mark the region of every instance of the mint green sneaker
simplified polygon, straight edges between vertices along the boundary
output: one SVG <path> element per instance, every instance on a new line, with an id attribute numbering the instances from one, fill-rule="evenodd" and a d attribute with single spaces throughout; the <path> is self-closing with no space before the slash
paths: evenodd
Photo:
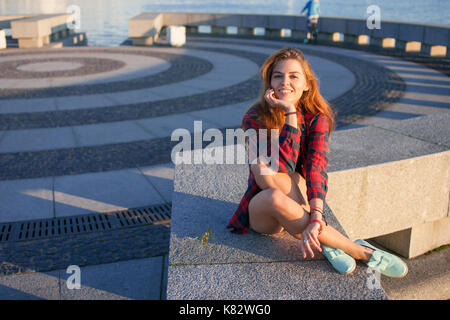
<path id="1" fill-rule="evenodd" d="M 355 243 L 368 247 L 374 250 L 370 259 L 366 264 L 370 267 L 384 275 L 390 277 L 399 278 L 403 278 L 408 272 L 408 268 L 405 262 L 396 256 L 389 253 L 381 250 L 371 245 L 363 240 L 356 240 Z"/>
<path id="2" fill-rule="evenodd" d="M 322 244 L 322 253 L 336 270 L 342 274 L 349 275 L 354 271 L 356 267 L 356 263 L 355 259 L 341 250 L 330 247 Z"/>

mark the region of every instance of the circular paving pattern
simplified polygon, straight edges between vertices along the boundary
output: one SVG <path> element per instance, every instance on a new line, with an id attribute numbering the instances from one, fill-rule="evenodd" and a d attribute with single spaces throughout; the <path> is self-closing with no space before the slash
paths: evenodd
<path id="1" fill-rule="evenodd" d="M 33 90 L 22 88 L 0 88 L 0 99 L 29 99 L 53 97 L 76 96 L 109 93 L 155 87 L 179 82 L 198 77 L 211 71 L 213 67 L 211 63 L 205 60 L 194 56 L 149 50 L 131 50 L 131 52 L 123 49 L 93 49 L 91 50 L 99 55 L 103 53 L 111 53 L 124 54 L 129 53 L 131 59 L 133 59 L 133 55 L 139 55 L 157 58 L 168 62 L 170 65 L 169 69 L 159 73 L 137 78 L 110 82 L 106 84 L 100 83 L 61 86 L 53 88 L 33 88 Z M 97 58 L 80 58 L 80 61 L 97 60 L 98 65 L 92 64 L 88 64 L 91 66 L 81 70 L 75 74 L 66 75 L 66 77 L 75 76 L 85 76 L 91 74 L 95 74 L 118 69 L 121 62 L 109 59 Z M 6 67 L 12 65 L 2 77 L 6 79 L 12 79 L 20 77 L 21 72 L 17 71 L 16 67 L 21 64 L 26 63 L 31 63 L 34 59 L 28 62 L 20 61 L 16 64 L 15 60 L 4 62 Z M 26 52 L 26 55 L 45 55 L 45 52 Z M 86 50 L 75 50 L 70 50 L 70 53 L 86 53 Z M 27 78 L 37 77 L 35 72 L 28 72 Z M 51 61 L 64 61 L 64 58 L 53 58 L 52 56 Z M 0 54 L 0 58 L 12 56 L 10 54 Z M 61 71 L 59 76 L 70 71 Z M 66 51 L 59 51 L 62 55 Z M 16 58 L 20 60 L 20 53 Z M 69 61 L 76 59 L 71 57 Z M 42 74 L 38 78 L 44 78 Z M 55 74 L 50 77 L 55 77 Z"/>
<path id="2" fill-rule="evenodd" d="M 58 58 L 46 58 L 19 60 L 0 62 L 0 78 L 9 79 L 22 79 L 60 77 L 69 77 L 93 74 L 104 72 L 107 72 L 119 69 L 125 66 L 125 62 L 102 58 L 78 58 L 74 57 L 66 58 Z"/>
<path id="3" fill-rule="evenodd" d="M 138 166 L 142 167 L 170 162 L 170 152 L 175 143 L 169 137 L 141 141 L 94 146 L 43 151 L 4 153 L 0 154 L 0 180 L 6 180 L 66 175 L 124 169 Z M 261 83 L 258 75 L 232 86 L 188 96 L 138 104 L 49 112 L 6 114 L 0 115 L 0 130 L 12 130 L 42 128 L 52 128 L 142 119 L 218 107 L 250 100 L 258 96 Z M 337 125 L 349 124 L 365 116 L 374 114 L 400 98 L 405 86 L 401 78 L 394 73 L 373 63 L 336 54 L 326 53 L 304 48 L 304 53 L 333 61 L 347 67 L 355 76 L 355 86 L 342 95 L 330 101 L 337 112 Z M 183 66 L 190 65 L 194 58 L 187 56 L 176 56 L 178 68 L 172 67 L 167 71 L 156 75 L 158 82 L 139 79 L 130 82 L 152 87 L 158 83 L 167 83 L 179 78 L 174 76 L 174 69 L 178 73 Z M 247 59 L 261 66 L 268 55 L 240 50 L 221 48 L 200 48 L 205 51 L 223 53 Z M 194 62 L 195 68 L 183 69 L 185 73 L 181 78 L 189 78 L 197 76 L 210 69 L 209 65 L 200 66 L 204 61 L 199 59 Z M 110 85 L 95 85 L 96 90 L 110 90 Z M 50 95 L 61 94 L 61 89 L 48 90 Z M 264 45 L 275 50 L 280 47 Z M 126 89 L 133 85 L 124 83 Z M 72 91 L 74 87 L 69 87 L 64 90 Z M 194 43 L 187 48 L 196 48 Z M 85 94 L 91 86 L 86 86 Z M 24 92 L 22 95 L 28 96 L 28 92 Z"/>

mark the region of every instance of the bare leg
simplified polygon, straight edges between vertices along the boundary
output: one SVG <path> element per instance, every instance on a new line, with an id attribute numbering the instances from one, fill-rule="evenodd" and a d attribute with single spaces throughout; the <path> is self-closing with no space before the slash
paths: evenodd
<path id="1" fill-rule="evenodd" d="M 285 230 L 297 239 L 301 239 L 301 234 L 306 227 L 309 221 L 309 207 L 307 203 L 306 192 L 306 186 L 303 178 L 298 173 L 275 173 L 272 175 L 261 175 L 261 169 L 268 167 L 262 164 L 252 166 L 252 171 L 259 187 L 264 190 L 259 193 L 250 201 L 249 206 L 250 224 L 251 228 L 257 232 L 268 234 L 274 234 Z M 356 259 L 365 261 L 369 260 L 373 250 L 355 243 L 330 226 L 325 226 L 319 238 L 320 242 L 328 246 L 340 249 Z"/>

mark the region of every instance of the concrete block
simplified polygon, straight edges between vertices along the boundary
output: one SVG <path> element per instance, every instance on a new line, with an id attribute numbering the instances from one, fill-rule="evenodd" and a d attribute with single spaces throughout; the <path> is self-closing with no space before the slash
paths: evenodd
<path id="1" fill-rule="evenodd" d="M 19 48 L 23 49 L 36 48 L 41 48 L 44 44 L 43 38 L 42 37 L 40 38 L 19 38 L 18 40 L 18 44 Z"/>
<path id="2" fill-rule="evenodd" d="M 229 232 L 225 227 L 237 206 L 247 186 L 248 166 L 233 164 L 200 165 L 180 164 L 175 167 L 175 175 L 172 213 L 167 294 L 167 299 L 387 299 L 383 289 L 371 290 L 367 283 L 370 276 L 366 268 L 359 268 L 351 278 L 338 274 L 320 254 L 316 253 L 314 260 L 303 260 L 299 254 L 298 241 L 285 232 L 271 236 L 258 234 L 252 231 L 245 235 L 236 235 Z M 325 208 L 328 223 L 345 234 L 341 226 L 327 206 Z M 202 235 L 211 229 L 211 235 L 206 246 L 202 244 Z M 225 156 L 236 146 L 232 145 L 222 149 Z"/>
<path id="3" fill-rule="evenodd" d="M 424 32 L 423 43 L 429 45 L 445 46 L 445 47 L 450 45 L 450 41 L 449 36 L 450 38 L 450 28 L 448 27 L 425 26 L 424 28 Z"/>
<path id="4" fill-rule="evenodd" d="M 165 12 L 167 13 L 163 13 L 163 25 L 166 26 L 176 25 L 181 26 L 186 25 L 188 22 L 188 13 L 181 13 L 169 12 Z"/>
<path id="5" fill-rule="evenodd" d="M 336 32 L 331 35 L 331 41 L 334 42 L 343 42 L 344 40 L 344 34 L 337 32 Z"/>
<path id="6" fill-rule="evenodd" d="M 265 31 L 265 35 L 266 37 L 277 38 L 281 38 L 282 36 L 282 29 L 272 29 L 266 28 Z"/>
<path id="7" fill-rule="evenodd" d="M 67 28 L 67 24 L 75 19 L 75 14 L 64 14 L 52 14 L 40 15 L 20 20 L 12 21 L 11 24 L 12 33 L 12 37 L 16 39 L 25 38 L 37 38 L 42 37 Z"/>
<path id="8" fill-rule="evenodd" d="M 139 15 L 130 19 L 128 23 L 129 25 L 128 33 L 130 38 L 132 38 L 134 44 L 134 38 L 146 38 L 151 37 L 155 41 L 163 25 L 163 14 L 155 13 L 143 13 Z"/>
<path id="9" fill-rule="evenodd" d="M 370 43 L 370 37 L 367 35 L 359 35 L 356 40 L 357 44 L 362 45 L 369 45 Z"/>
<path id="10" fill-rule="evenodd" d="M 3 49 L 5 49 L 7 45 L 6 42 L 6 35 L 4 30 L 0 30 L 0 50 Z"/>
<path id="11" fill-rule="evenodd" d="M 371 238 L 407 229 L 413 225 L 418 225 L 446 217 L 448 209 L 449 182 L 450 177 L 448 164 L 450 160 L 450 151 L 440 153 L 354 169 L 329 173 L 329 192 L 327 196 L 327 202 L 339 220 L 351 239 L 362 238 Z"/>
<path id="12" fill-rule="evenodd" d="M 152 45 L 153 43 L 153 37 L 143 37 L 141 38 L 130 38 L 134 46 L 145 46 Z"/>
<path id="13" fill-rule="evenodd" d="M 384 48 L 395 48 L 396 44 L 396 39 L 394 38 L 381 38 L 371 37 L 371 44 L 377 46 Z"/>
<path id="14" fill-rule="evenodd" d="M 255 29 L 262 30 L 266 30 L 263 28 L 255 28 L 239 27 L 238 30 L 238 35 L 248 36 L 249 35 L 258 35 L 256 34 L 255 33 Z"/>
<path id="15" fill-rule="evenodd" d="M 407 42 L 396 39 L 396 46 L 397 48 L 405 51 L 406 52 L 420 52 L 421 50 L 421 42 L 413 41 L 409 41 Z"/>
<path id="16" fill-rule="evenodd" d="M 18 15 L 1 15 L 0 18 L 0 29 L 11 29 L 11 22 L 15 20 L 20 20 L 31 17 L 37 16 L 39 14 L 20 14 Z"/>
<path id="17" fill-rule="evenodd" d="M 214 14 L 204 13 L 192 13 L 187 16 L 188 18 L 187 25 L 193 26 L 208 25 L 214 25 L 215 21 L 215 16 Z"/>
<path id="18" fill-rule="evenodd" d="M 447 55 L 447 51 L 448 47 L 442 46 L 431 46 L 427 48 L 424 50 L 428 51 L 429 55 L 432 56 L 439 56 L 444 57 Z"/>
<path id="19" fill-rule="evenodd" d="M 414 258 L 442 245 L 450 244 L 450 217 L 445 217 L 445 218 L 415 226 L 413 227 L 390 234 L 374 238 L 373 240 L 385 247 L 390 249 L 398 253 L 407 258 Z"/>
<path id="20" fill-rule="evenodd" d="M 175 46 L 178 47 L 183 46 L 186 42 L 186 28 L 183 26 L 171 26 L 167 28 L 167 36 L 168 42 L 171 46 Z"/>

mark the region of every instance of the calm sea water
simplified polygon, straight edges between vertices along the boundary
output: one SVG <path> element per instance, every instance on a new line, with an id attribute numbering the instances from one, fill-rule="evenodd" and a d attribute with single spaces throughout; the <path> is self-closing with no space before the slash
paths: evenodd
<path id="1" fill-rule="evenodd" d="M 120 45 L 128 36 L 128 20 L 144 11 L 163 12 L 191 12 L 214 13 L 298 14 L 307 0 L 0 0 L 0 15 L 24 13 L 50 13 L 65 12 L 70 5 L 78 5 L 81 12 L 81 30 L 88 32 L 89 45 L 100 46 L 113 46 Z M 362 18 L 367 18 L 366 10 L 369 5 L 376 5 L 380 7 L 381 20 L 389 20 L 450 25 L 450 0 L 321 0 L 322 16 Z"/>

